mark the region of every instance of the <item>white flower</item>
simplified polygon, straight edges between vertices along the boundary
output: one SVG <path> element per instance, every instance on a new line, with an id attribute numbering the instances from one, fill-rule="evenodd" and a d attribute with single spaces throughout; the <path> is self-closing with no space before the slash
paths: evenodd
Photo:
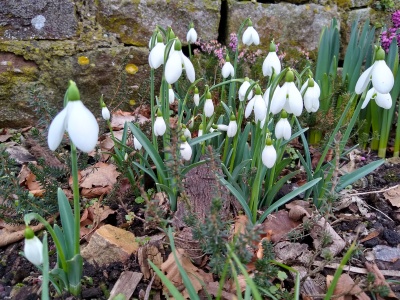
<path id="1" fill-rule="evenodd" d="M 288 113 L 292 113 L 296 116 L 300 116 L 302 112 L 303 106 L 303 102 L 302 97 L 300 92 L 297 88 L 293 81 L 294 77 L 293 72 L 289 70 L 286 74 L 286 81 L 279 90 L 275 90 L 271 103 L 271 107 L 270 109 L 273 114 L 277 114 L 284 108 Z"/>
<path id="2" fill-rule="evenodd" d="M 201 137 L 203 134 L 203 129 L 200 129 L 199 127 L 198 133 L 198 137 Z"/>
<path id="3" fill-rule="evenodd" d="M 316 112 L 319 108 L 320 104 L 319 99 L 321 91 L 319 85 L 311 78 L 305 82 L 302 87 L 300 91 L 301 94 L 306 88 L 306 91 L 304 95 L 304 105 L 305 109 L 309 112 Z"/>
<path id="4" fill-rule="evenodd" d="M 277 158 L 277 154 L 275 149 L 273 145 L 272 144 L 270 145 L 266 145 L 262 153 L 262 161 L 264 165 L 268 168 L 272 168 L 273 167 L 275 163 Z"/>
<path id="5" fill-rule="evenodd" d="M 222 124 L 218 124 L 217 127 L 218 130 L 221 131 L 227 131 L 228 129 L 228 125 Z"/>
<path id="6" fill-rule="evenodd" d="M 169 97 L 169 104 L 170 104 L 174 103 L 175 99 L 175 95 L 173 90 L 171 86 L 169 88 L 169 95 L 168 93 Z"/>
<path id="7" fill-rule="evenodd" d="M 376 53 L 376 60 L 373 65 L 363 72 L 356 83 L 355 90 L 356 94 L 362 94 L 367 87 L 370 81 L 372 81 L 372 84 L 376 91 L 381 94 L 386 94 L 390 92 L 393 87 L 394 83 L 394 77 L 392 72 L 384 60 L 385 56 L 385 51 L 380 47 Z"/>
<path id="8" fill-rule="evenodd" d="M 56 117 L 53 120 L 49 128 L 48 137 L 48 146 L 53 152 L 59 145 L 63 137 L 65 131 L 67 131 L 71 140 L 77 148 L 84 152 L 89 152 L 94 149 L 98 138 L 99 128 L 95 117 L 84 105 L 81 100 L 70 100 L 62 111 L 58 113 Z M 70 89 L 73 84 L 77 91 L 75 83 L 74 82 L 70 87 Z"/>
<path id="9" fill-rule="evenodd" d="M 227 131 L 227 136 L 230 137 L 234 137 L 236 135 L 238 128 L 237 122 L 234 118 L 234 120 L 230 120 Z"/>
<path id="10" fill-rule="evenodd" d="M 193 65 L 189 59 L 183 54 L 181 48 L 181 44 L 179 40 L 176 40 L 174 46 L 175 51 L 171 55 L 171 52 L 166 63 L 165 70 L 165 78 L 168 83 L 171 84 L 175 83 L 178 80 L 182 73 L 182 65 L 184 66 L 187 77 L 189 81 L 193 83 L 195 79 L 195 73 Z"/>
<path id="11" fill-rule="evenodd" d="M 272 76 L 273 73 L 278 74 L 281 72 L 281 64 L 279 59 L 275 51 L 273 52 L 269 52 L 263 63 L 262 67 L 263 75 L 266 76 Z"/>
<path id="12" fill-rule="evenodd" d="M 111 114 L 110 116 L 110 112 L 106 106 L 104 107 L 102 107 L 102 116 L 104 120 L 110 120 Z"/>
<path id="13" fill-rule="evenodd" d="M 157 42 L 156 44 L 150 52 L 148 60 L 149 60 L 149 64 L 151 68 L 156 69 L 160 67 L 164 62 L 164 58 L 165 44 L 164 46 L 163 42 Z"/>
<path id="14" fill-rule="evenodd" d="M 246 93 L 251 85 L 247 78 L 245 78 L 245 80 L 240 87 L 238 92 L 240 101 L 244 101 Z M 250 90 L 248 96 L 248 100 L 250 100 L 253 96 L 253 92 L 254 91 Z"/>
<path id="15" fill-rule="evenodd" d="M 187 161 L 190 160 L 190 159 L 192 155 L 192 149 L 188 143 L 187 141 L 186 141 L 182 143 L 180 147 L 180 152 L 183 159 Z"/>
<path id="16" fill-rule="evenodd" d="M 227 60 L 222 68 L 222 74 L 223 78 L 228 78 L 226 77 L 232 76 L 233 78 L 234 74 L 234 68 L 232 64 L 228 61 Z"/>
<path id="17" fill-rule="evenodd" d="M 277 123 L 275 127 L 275 135 L 277 139 L 284 138 L 285 140 L 289 140 L 291 136 L 291 127 L 289 122 L 287 118 L 286 117 L 282 117 Z"/>
<path id="18" fill-rule="evenodd" d="M 263 99 L 265 103 L 267 109 L 267 111 L 270 104 L 270 87 L 268 87 L 266 91 L 265 91 L 263 95 Z M 279 85 L 277 85 L 275 90 L 275 94 L 280 89 Z"/>
<path id="19" fill-rule="evenodd" d="M 191 134 L 190 130 L 186 127 L 184 127 L 184 136 L 187 138 L 191 138 Z"/>
<path id="20" fill-rule="evenodd" d="M 187 35 L 187 42 L 190 43 L 195 43 L 197 40 L 197 34 L 196 30 L 192 27 L 191 27 L 188 32 Z"/>
<path id="21" fill-rule="evenodd" d="M 204 106 L 204 113 L 206 117 L 211 117 L 213 115 L 214 111 L 214 105 L 211 98 L 207 98 L 209 99 L 206 99 Z"/>
<path id="22" fill-rule="evenodd" d="M 257 32 L 253 27 L 250 21 L 250 24 L 243 34 L 242 39 L 243 43 L 249 46 L 254 43 L 255 45 L 259 45 L 260 41 L 260 40 L 259 36 Z"/>
<path id="23" fill-rule="evenodd" d="M 194 94 L 194 95 L 193 99 L 196 106 L 200 105 L 199 104 L 200 97 L 198 93 Z"/>
<path id="24" fill-rule="evenodd" d="M 260 90 L 258 95 L 256 90 L 256 94 L 248 103 L 245 110 L 245 118 L 248 118 L 253 110 L 254 110 L 255 120 L 255 122 L 261 121 L 265 119 L 267 111 L 267 110 L 263 97 L 261 96 L 261 92 Z"/>
<path id="25" fill-rule="evenodd" d="M 390 94 L 391 93 L 383 94 L 379 93 L 375 88 L 371 88 L 367 93 L 364 101 L 362 105 L 361 109 L 363 109 L 367 106 L 371 99 L 374 99 L 377 105 L 385 109 L 390 109 L 392 106 L 392 98 Z"/>
<path id="26" fill-rule="evenodd" d="M 30 238 L 26 237 L 25 239 L 24 246 L 24 254 L 27 259 L 33 264 L 37 266 L 41 265 L 43 262 L 43 245 L 41 241 L 35 236 L 32 230 L 33 229 L 28 228 L 25 230 L 25 234 L 29 229 L 33 235 L 34 236 Z"/>
<path id="27" fill-rule="evenodd" d="M 135 150 L 141 150 L 142 146 L 138 139 L 134 136 L 134 146 Z"/>
<path id="28" fill-rule="evenodd" d="M 154 127 L 153 130 L 155 135 L 158 136 L 163 136 L 166 131 L 166 124 L 163 117 L 158 115 L 154 123 Z"/>

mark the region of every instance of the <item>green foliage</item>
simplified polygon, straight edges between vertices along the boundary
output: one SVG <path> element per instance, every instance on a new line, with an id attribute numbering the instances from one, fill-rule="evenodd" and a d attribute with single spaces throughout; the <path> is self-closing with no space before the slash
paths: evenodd
<path id="1" fill-rule="evenodd" d="M 386 11 L 390 10 L 390 9 L 394 8 L 395 4 L 393 0 L 378 0 L 380 1 L 375 1 L 375 3 L 374 5 L 377 10 Z"/>

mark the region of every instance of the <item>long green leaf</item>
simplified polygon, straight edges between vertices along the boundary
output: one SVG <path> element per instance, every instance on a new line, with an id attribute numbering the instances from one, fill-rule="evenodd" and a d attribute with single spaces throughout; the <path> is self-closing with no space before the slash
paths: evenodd
<path id="1" fill-rule="evenodd" d="M 150 265 L 156 273 L 158 275 L 173 297 L 178 300 L 185 300 L 185 299 L 181 293 L 179 291 L 174 285 L 164 274 L 153 262 L 148 259 L 148 261 Z"/>
<path id="2" fill-rule="evenodd" d="M 74 218 L 73 213 L 69 202 L 64 192 L 60 187 L 57 191 L 58 201 L 58 205 L 60 213 L 60 217 L 64 235 L 65 241 L 65 246 L 67 251 L 64 251 L 66 260 L 73 258 L 74 248 Z"/>
<path id="3" fill-rule="evenodd" d="M 210 139 L 217 136 L 221 135 L 221 132 L 219 132 L 215 131 L 215 132 L 205 134 L 199 137 L 193 139 L 189 141 L 188 142 L 191 147 L 193 147 L 195 145 Z"/>

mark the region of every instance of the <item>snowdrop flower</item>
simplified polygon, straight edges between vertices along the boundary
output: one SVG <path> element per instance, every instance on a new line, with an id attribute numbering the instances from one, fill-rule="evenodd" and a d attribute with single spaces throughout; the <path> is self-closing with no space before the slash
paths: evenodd
<path id="1" fill-rule="evenodd" d="M 198 133 L 198 137 L 199 137 L 203 135 L 203 124 L 200 124 L 199 127 Z"/>
<path id="2" fill-rule="evenodd" d="M 99 128 L 95 117 L 84 105 L 80 99 L 80 94 L 75 82 L 71 81 L 70 80 L 67 92 L 67 97 L 68 101 L 64 109 L 60 112 L 57 115 L 53 120 L 49 128 L 48 137 L 48 145 L 50 150 L 54 151 L 60 144 L 65 131 L 67 131 L 72 142 L 79 149 L 84 152 L 89 152 L 94 149 L 98 139 Z"/>
<path id="3" fill-rule="evenodd" d="M 190 24 L 190 28 L 187 34 L 187 42 L 190 43 L 195 43 L 197 40 L 197 33 L 195 29 L 194 30 L 194 25 L 192 21 Z"/>
<path id="4" fill-rule="evenodd" d="M 294 73 L 289 69 L 286 74 L 285 81 L 286 81 L 278 91 L 275 91 L 271 103 L 271 111 L 274 115 L 278 113 L 284 108 L 288 113 L 292 113 L 296 116 L 300 116 L 302 112 L 303 106 L 303 102 L 302 97 L 300 92 L 297 88 L 294 82 Z"/>
<path id="5" fill-rule="evenodd" d="M 259 35 L 258 35 L 257 31 L 253 28 L 251 19 L 248 22 L 248 27 L 243 34 L 242 38 L 242 42 L 247 45 L 249 46 L 254 43 L 255 45 L 259 45 L 260 41 Z"/>
<path id="6" fill-rule="evenodd" d="M 207 90 L 206 96 L 206 100 L 204 106 L 204 113 L 206 117 L 211 117 L 213 115 L 214 111 L 214 106 L 213 102 L 211 98 L 211 93 L 208 91 Z"/>
<path id="7" fill-rule="evenodd" d="M 385 60 L 385 52 L 382 47 L 379 47 L 376 53 L 376 59 L 372 66 L 370 67 L 362 73 L 357 82 L 355 88 L 355 92 L 358 94 L 362 94 L 366 89 L 370 81 L 372 81 L 373 88 L 380 94 L 386 94 L 390 92 L 393 87 L 394 83 L 394 77 L 392 72 L 386 64 Z"/>
<path id="8" fill-rule="evenodd" d="M 240 101 L 244 101 L 246 93 L 251 85 L 247 76 L 244 80 L 244 81 L 240 87 L 238 92 Z M 250 90 L 248 96 L 248 100 L 250 100 L 253 96 L 253 92 L 254 91 Z"/>
<path id="9" fill-rule="evenodd" d="M 279 59 L 276 53 L 276 46 L 273 40 L 270 44 L 270 49 L 268 54 L 263 63 L 262 67 L 263 75 L 266 76 L 272 76 L 272 74 L 279 74 L 281 71 L 281 64 Z"/>
<path id="10" fill-rule="evenodd" d="M 276 161 L 277 157 L 277 153 L 273 145 L 272 144 L 272 140 L 269 138 L 267 138 L 265 147 L 262 153 L 262 161 L 264 165 L 268 168 L 272 168 L 274 165 Z"/>
<path id="11" fill-rule="evenodd" d="M 375 100 L 376 104 L 381 107 L 385 109 L 390 109 L 392 106 L 392 98 L 390 94 L 391 93 L 383 94 L 379 93 L 375 88 L 371 88 L 367 93 L 364 101 L 362 105 L 361 109 L 363 109 L 367 106 L 371 99 Z"/>
<path id="12" fill-rule="evenodd" d="M 135 150 L 139 150 L 137 151 L 141 150 L 142 146 L 142 145 L 136 137 L 134 135 L 134 146 Z"/>
<path id="13" fill-rule="evenodd" d="M 261 90 L 259 86 L 257 86 L 256 89 L 255 95 L 248 103 L 245 110 L 245 118 L 248 118 L 253 110 L 254 110 L 255 120 L 256 123 L 265 119 L 267 111 L 267 109 L 263 98 L 261 95 Z"/>
<path id="14" fill-rule="evenodd" d="M 220 131 L 224 131 L 225 133 L 228 129 L 228 125 L 223 124 L 219 124 L 215 126 L 217 128 L 214 128 L 219 130 Z"/>
<path id="15" fill-rule="evenodd" d="M 168 83 L 171 84 L 175 83 L 178 80 L 182 73 L 182 65 L 183 63 L 188 80 L 193 83 L 195 79 L 195 71 L 193 65 L 189 59 L 182 53 L 182 49 L 181 42 L 177 38 L 174 45 L 174 53 L 170 54 L 165 67 L 165 78 Z"/>
<path id="16" fill-rule="evenodd" d="M 164 45 L 162 36 L 159 32 L 157 35 L 157 42 L 153 48 L 151 49 L 148 60 L 149 60 L 149 64 L 151 68 L 156 69 L 160 67 L 164 62 L 164 59 L 165 45 Z"/>
<path id="17" fill-rule="evenodd" d="M 103 100 L 103 95 L 101 95 L 100 100 L 100 106 L 102 109 L 102 115 L 103 119 L 107 121 L 108 120 L 110 120 L 111 114 L 110 116 L 110 112 L 106 106 Z"/>
<path id="18" fill-rule="evenodd" d="M 182 137 L 182 144 L 180 146 L 180 152 L 183 159 L 187 161 L 191 159 L 192 153 L 192 149 L 186 140 L 186 138 L 184 137 Z"/>
<path id="19" fill-rule="evenodd" d="M 187 125 L 182 124 L 183 133 L 186 138 L 191 138 L 191 133 L 187 127 L 185 126 Z"/>
<path id="20" fill-rule="evenodd" d="M 169 94 L 169 104 L 170 104 L 174 103 L 175 99 L 175 95 L 171 85 L 169 83 L 169 89 L 168 94 L 169 92 L 168 96 Z"/>
<path id="21" fill-rule="evenodd" d="M 291 126 L 287 118 L 287 114 L 286 111 L 283 110 L 281 116 L 281 118 L 277 123 L 275 127 L 275 135 L 277 139 L 284 138 L 285 140 L 289 140 L 291 136 Z"/>
<path id="22" fill-rule="evenodd" d="M 163 136 L 166 131 L 166 124 L 164 119 L 160 110 L 158 110 L 157 115 L 157 117 L 154 123 L 153 130 L 155 135 L 158 136 Z"/>
<path id="23" fill-rule="evenodd" d="M 230 120 L 227 131 L 227 136 L 230 137 L 234 137 L 236 135 L 238 128 L 238 127 L 235 115 L 232 113 L 231 112 Z"/>
<path id="24" fill-rule="evenodd" d="M 309 112 L 316 112 L 319 108 L 320 104 L 319 100 L 320 94 L 321 93 L 319 85 L 311 78 L 309 78 L 303 85 L 299 93 L 303 93 L 304 90 L 306 90 L 304 94 L 304 106 L 308 113 Z"/>
<path id="25" fill-rule="evenodd" d="M 230 62 L 229 55 L 226 55 L 226 61 L 223 67 L 222 68 L 222 74 L 223 78 L 226 78 L 230 76 L 233 77 L 234 75 L 234 68 L 232 64 Z"/>
<path id="26" fill-rule="evenodd" d="M 37 266 L 41 265 L 43 262 L 43 245 L 39 238 L 35 236 L 34 232 L 30 227 L 26 227 L 25 231 L 24 232 L 25 239 L 24 246 L 24 254 L 27 259 L 33 264 Z"/>
<path id="27" fill-rule="evenodd" d="M 200 99 L 199 92 L 198 88 L 196 87 L 195 86 L 195 90 L 193 99 L 196 106 L 200 105 L 199 104 Z"/>

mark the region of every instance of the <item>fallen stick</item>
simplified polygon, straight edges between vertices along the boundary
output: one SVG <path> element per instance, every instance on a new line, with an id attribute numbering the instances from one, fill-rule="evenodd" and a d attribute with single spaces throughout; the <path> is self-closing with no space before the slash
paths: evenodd
<path id="1" fill-rule="evenodd" d="M 345 265 L 343 270 L 346 271 L 361 274 L 366 274 L 370 272 L 365 268 L 356 267 Z M 340 264 L 338 263 L 324 264 L 323 262 L 319 261 L 315 261 L 314 260 L 313 265 L 320 267 L 324 267 L 332 269 L 336 269 L 338 268 Z M 385 276 L 400 277 L 400 271 L 390 270 L 380 270 L 381 274 Z"/>

